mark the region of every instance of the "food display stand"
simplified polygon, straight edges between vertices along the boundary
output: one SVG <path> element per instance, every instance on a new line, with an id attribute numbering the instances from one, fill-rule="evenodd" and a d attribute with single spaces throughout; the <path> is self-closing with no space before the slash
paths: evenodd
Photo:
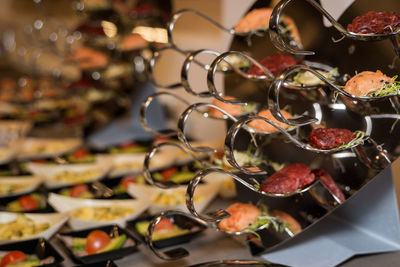
<path id="1" fill-rule="evenodd" d="M 77 27 L 44 35 L 43 26 L 49 25 L 41 1 L 33 1 L 41 17 L 24 30 L 24 37 L 38 44 L 36 58 L 30 58 L 29 66 L 36 66 L 42 53 L 47 50 L 61 58 L 62 64 L 80 66 L 81 79 L 73 82 L 64 80 L 58 68 L 53 71 L 53 77 L 39 75 L 36 71 L 1 79 L 0 102 L 1 166 L 0 223 L 4 229 L 0 244 L 1 265 L 11 258 L 9 251 L 21 244 L 22 261 L 57 265 L 94 264 L 89 266 L 358 266 L 395 266 L 400 260 L 400 228 L 398 202 L 399 182 L 400 86 L 396 79 L 399 72 L 400 17 L 398 13 L 369 13 L 346 28 L 354 18 L 371 10 L 400 11 L 399 3 L 388 1 L 379 4 L 364 0 L 347 3 L 343 13 L 334 12 L 326 1 L 303 0 L 257 1 L 234 27 L 223 25 L 209 16 L 193 9 L 178 10 L 167 20 L 171 5 L 164 6 L 157 1 L 134 3 L 130 1 L 86 1 L 73 2 L 73 9 L 84 18 Z M 174 33 L 180 19 L 191 14 L 193 21 L 205 20 L 213 27 L 233 37 L 229 51 L 217 52 L 205 42 L 203 49 L 191 50 L 178 43 Z M 227 131 L 219 143 L 193 140 L 189 130 L 200 119 L 225 123 Z M 170 49 L 185 58 L 175 82 L 162 84 L 156 70 L 160 60 Z M 373 16 L 385 18 L 389 26 L 376 25 L 382 32 L 358 32 L 352 31 Z M 207 90 L 199 92 L 192 82 L 194 65 L 203 72 Z M 15 37 L 6 32 L 3 42 L 4 51 L 11 59 L 16 51 Z M 174 106 L 182 102 L 186 109 L 178 115 L 164 106 L 163 97 L 170 97 Z M 18 54 L 26 59 L 26 51 L 19 46 Z M 160 71 L 167 77 L 172 70 L 165 68 Z M 379 84 L 379 88 L 369 88 L 368 82 Z M 19 236 L 7 235 L 7 231 L 17 231 Z M 176 93 L 176 88 L 184 88 L 184 93 Z"/>

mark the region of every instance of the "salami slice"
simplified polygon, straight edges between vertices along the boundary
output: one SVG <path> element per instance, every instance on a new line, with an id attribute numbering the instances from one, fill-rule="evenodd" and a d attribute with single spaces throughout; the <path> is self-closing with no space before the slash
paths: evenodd
<path id="1" fill-rule="evenodd" d="M 316 148 L 325 149 L 330 149 L 335 148 L 348 143 L 354 138 L 354 133 L 349 130 L 345 129 L 337 128 L 317 128 L 312 131 L 309 137 L 309 141 L 310 145 Z"/>
<path id="2" fill-rule="evenodd" d="M 305 164 L 298 163 L 288 165 L 265 180 L 263 184 L 260 187 L 263 191 L 267 193 L 282 194 L 294 192 L 307 186 L 311 184 L 315 179 L 315 175 L 311 171 Z"/>

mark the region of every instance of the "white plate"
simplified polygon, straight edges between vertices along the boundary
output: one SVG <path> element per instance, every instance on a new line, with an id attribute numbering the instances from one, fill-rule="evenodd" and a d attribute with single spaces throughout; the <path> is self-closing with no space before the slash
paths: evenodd
<path id="1" fill-rule="evenodd" d="M 66 153 L 71 152 L 77 148 L 82 145 L 82 140 L 78 138 L 49 139 L 45 138 L 23 138 L 25 139 L 16 140 L 15 144 L 18 150 L 18 159 L 25 160 L 30 159 L 34 159 L 50 157 L 55 157 Z M 39 151 L 39 148 L 45 148 L 45 151 Z M 48 149 L 52 147 L 52 149 Z"/>
<path id="2" fill-rule="evenodd" d="M 98 180 L 106 176 L 111 169 L 112 163 L 105 158 L 97 157 L 94 163 L 70 164 L 66 164 L 64 165 L 35 163 L 31 162 L 27 164 L 27 169 L 35 175 L 43 177 L 44 183 L 47 188 L 52 189 L 65 186 L 82 183 L 90 182 Z M 53 178 L 58 174 L 65 171 L 76 173 L 78 173 L 90 170 L 99 170 L 99 173 L 83 182 L 77 182 L 79 183 L 71 182 L 64 182 L 54 181 Z"/>
<path id="3" fill-rule="evenodd" d="M 144 199 L 122 200 L 116 200 L 82 199 L 74 198 L 63 196 L 58 194 L 50 193 L 48 199 L 48 201 L 53 208 L 59 212 L 70 212 L 76 209 L 86 206 L 93 206 L 93 207 L 118 205 L 130 207 L 134 209 L 133 213 L 123 218 L 111 221 L 96 221 L 82 220 L 74 217 L 70 217 L 69 224 L 71 228 L 75 230 L 105 225 L 113 224 L 117 224 L 121 226 L 121 227 L 125 227 L 126 221 L 134 219 L 146 210 L 150 204 L 148 200 Z"/>
<path id="4" fill-rule="evenodd" d="M 111 155 L 113 163 L 113 168 L 109 176 L 112 177 L 116 177 L 125 175 L 130 174 L 137 174 L 143 172 L 143 165 L 145 157 L 144 152 L 139 154 L 125 154 Z M 174 161 L 175 161 L 173 156 L 161 152 L 156 154 L 152 159 L 150 163 L 150 170 L 155 170 L 165 168 L 169 166 L 173 165 Z"/>
<path id="5" fill-rule="evenodd" d="M 18 242 L 24 240 L 28 240 L 36 238 L 42 237 L 46 239 L 50 239 L 64 224 L 69 218 L 67 213 L 42 213 L 44 214 L 36 213 L 23 213 L 27 217 L 33 220 L 35 224 L 44 223 L 49 223 L 50 227 L 46 230 L 35 235 L 31 237 L 22 239 L 15 240 L 7 239 L 0 239 L 0 244 L 10 243 L 14 242 Z M 0 223 L 6 223 L 15 220 L 17 215 L 22 213 L 3 212 L 0 212 Z"/>
<path id="6" fill-rule="evenodd" d="M 6 176 L 4 177 L 0 177 L 0 187 L 2 187 L 5 185 L 12 185 L 14 184 L 19 185 L 23 184 L 27 186 L 26 187 L 18 191 L 14 192 L 13 193 L 4 195 L 0 194 L 0 198 L 9 197 L 27 193 L 31 192 L 38 188 L 39 186 L 42 182 L 42 178 L 38 176 Z"/>
<path id="7" fill-rule="evenodd" d="M 188 212 L 188 210 L 185 203 L 180 204 L 176 205 L 165 205 L 157 204 L 152 201 L 159 193 L 172 194 L 178 192 L 181 194 L 186 195 L 187 185 L 183 185 L 175 188 L 166 189 L 162 189 L 157 187 L 148 185 L 130 184 L 127 191 L 129 194 L 137 199 L 144 199 L 150 202 L 149 212 L 152 214 L 156 214 L 162 211 L 171 210 L 177 210 L 185 212 Z M 219 192 L 220 184 L 219 182 L 215 182 L 211 183 L 207 183 L 199 185 L 196 190 L 196 196 L 202 197 L 199 201 L 195 202 L 195 207 L 198 212 L 202 212 L 208 205 L 216 196 Z"/>

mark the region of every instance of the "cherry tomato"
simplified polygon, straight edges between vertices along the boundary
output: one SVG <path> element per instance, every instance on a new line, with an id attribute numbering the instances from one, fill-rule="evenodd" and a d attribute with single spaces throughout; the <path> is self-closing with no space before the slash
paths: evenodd
<path id="1" fill-rule="evenodd" d="M 225 154 L 224 151 L 217 151 L 216 155 L 218 159 L 222 159 L 223 158 Z"/>
<path id="2" fill-rule="evenodd" d="M 23 252 L 19 251 L 15 250 L 17 251 L 12 251 L 6 254 L 2 259 L 0 263 L 0 267 L 4 267 L 8 265 L 26 261 L 27 259 L 27 257 Z"/>
<path id="3" fill-rule="evenodd" d="M 121 182 L 121 186 L 125 189 L 127 189 L 129 185 L 129 184 L 133 183 L 137 183 L 136 179 L 133 177 L 125 177 Z"/>
<path id="4" fill-rule="evenodd" d="M 27 196 L 23 196 L 19 198 L 18 197 L 18 202 L 20 206 L 21 206 L 24 211 L 30 211 L 35 210 L 39 208 L 39 203 L 37 199 L 29 195 L 25 195 Z"/>
<path id="5" fill-rule="evenodd" d="M 72 197 L 78 197 L 84 193 L 85 192 L 89 190 L 88 186 L 85 184 L 80 184 L 78 185 L 77 185 L 71 188 L 70 195 Z"/>
<path id="6" fill-rule="evenodd" d="M 161 174 L 164 181 L 168 181 L 174 174 L 178 172 L 178 169 L 176 168 L 170 168 L 165 170 L 161 172 Z"/>
<path id="7" fill-rule="evenodd" d="M 76 159 L 78 159 L 86 156 L 89 155 L 89 151 L 85 149 L 80 149 L 76 150 L 73 154 L 73 157 Z"/>
<path id="8" fill-rule="evenodd" d="M 111 240 L 107 233 L 103 231 L 99 230 L 94 230 L 87 236 L 86 243 L 86 251 L 88 255 L 89 255 L 97 253 L 103 249 L 109 244 Z"/>
<path id="9" fill-rule="evenodd" d="M 120 145 L 120 148 L 127 148 L 137 146 L 137 143 L 132 141 L 128 141 L 130 142 L 126 142 Z"/>
<path id="10" fill-rule="evenodd" d="M 167 218 L 163 218 L 157 225 L 156 224 L 155 231 L 166 230 L 172 230 L 174 229 L 174 225 L 172 221 L 171 220 Z"/>

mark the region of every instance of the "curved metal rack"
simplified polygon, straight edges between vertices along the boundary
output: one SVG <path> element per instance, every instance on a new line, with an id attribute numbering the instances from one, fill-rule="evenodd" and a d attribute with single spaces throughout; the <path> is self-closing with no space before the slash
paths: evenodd
<path id="1" fill-rule="evenodd" d="M 171 96 L 178 100 L 187 105 L 191 104 L 185 100 L 185 99 L 171 93 L 167 92 L 158 92 L 153 94 L 146 98 L 146 100 L 142 103 L 140 111 L 140 121 L 142 126 L 146 131 L 155 135 L 156 136 L 173 136 L 177 134 L 177 131 L 172 129 L 156 130 L 152 129 L 149 125 L 147 121 L 146 115 L 148 109 L 151 104 L 158 96 L 165 95 Z"/>
<path id="2" fill-rule="evenodd" d="M 318 203 L 331 208 L 331 203 L 341 204 L 342 202 L 317 179 L 312 183 L 306 187 L 292 192 L 282 194 L 272 193 L 268 193 L 261 190 L 259 182 L 251 177 L 251 179 L 255 184 L 251 184 L 241 178 L 234 173 L 216 168 L 210 168 L 199 172 L 198 172 L 188 185 L 186 196 L 186 206 L 192 215 L 204 221 L 211 223 L 217 223 L 225 218 L 229 217 L 229 213 L 225 210 L 222 209 L 211 212 L 204 215 L 198 213 L 194 204 L 194 200 L 195 191 L 200 182 L 208 175 L 215 173 L 220 173 L 231 176 L 231 177 L 244 186 L 254 192 L 261 195 L 274 198 L 284 198 L 293 196 L 298 194 L 302 194 L 309 191 L 314 198 L 318 199 Z M 327 194 L 320 193 L 325 191 Z"/>
<path id="3" fill-rule="evenodd" d="M 171 183 L 167 183 L 156 180 L 153 176 L 150 171 L 150 165 L 151 161 L 156 154 L 162 147 L 169 146 L 175 147 L 181 150 L 185 153 L 191 158 L 195 161 L 199 163 L 204 167 L 207 168 L 211 166 L 208 162 L 203 160 L 199 158 L 195 155 L 184 149 L 180 144 L 168 142 L 164 142 L 156 145 L 152 147 L 150 151 L 146 153 L 143 168 L 143 175 L 147 182 L 158 187 L 163 189 L 167 189 L 172 187 L 176 187 L 180 186 L 179 184 Z"/>
<path id="4" fill-rule="evenodd" d="M 169 210 L 161 213 L 153 219 L 150 223 L 145 236 L 146 243 L 156 256 L 164 260 L 176 260 L 188 256 L 189 252 L 184 248 L 180 247 L 165 251 L 160 251 L 154 246 L 153 237 L 154 230 L 157 225 L 163 218 L 168 217 L 174 215 L 179 215 L 184 216 L 193 220 L 197 223 L 208 228 L 211 228 L 230 236 L 237 236 L 251 233 L 247 231 L 238 232 L 234 232 L 230 233 L 220 230 L 218 226 L 218 222 L 209 222 L 202 220 L 202 219 L 180 211 Z M 270 223 L 261 225 L 256 229 L 252 231 L 258 231 L 266 228 L 271 224 Z M 284 231 L 290 236 L 295 235 L 284 225 L 282 225 Z M 276 218 L 271 216 L 271 220 L 276 220 Z M 227 212 L 227 216 L 225 218 L 231 216 Z M 275 222 L 280 224 L 279 220 Z"/>

